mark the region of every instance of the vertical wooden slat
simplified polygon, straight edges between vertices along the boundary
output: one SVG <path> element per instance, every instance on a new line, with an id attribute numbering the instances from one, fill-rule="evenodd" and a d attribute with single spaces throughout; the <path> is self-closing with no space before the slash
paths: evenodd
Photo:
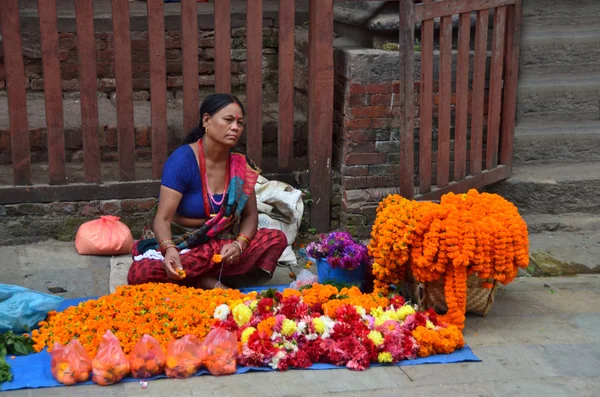
<path id="1" fill-rule="evenodd" d="M 466 174 L 467 129 L 469 96 L 469 74 L 470 52 L 470 38 L 471 22 L 470 13 L 464 13 L 460 15 L 460 26 L 457 50 L 458 54 L 456 78 L 456 96 L 455 133 L 454 156 L 454 180 L 459 181 L 465 178 Z"/>
<path id="2" fill-rule="evenodd" d="M 22 43 L 20 31 L 20 22 L 18 6 L 18 0 L 1 0 L 0 5 L 0 22 L 3 38 L 2 42 L 4 55 L 4 61 L 6 73 L 8 100 L 9 126 L 10 130 L 13 176 L 13 184 L 18 185 L 31 184 L 31 166 L 29 146 L 28 124 L 24 65 L 22 50 Z"/>
<path id="3" fill-rule="evenodd" d="M 41 47 L 43 68 L 46 121 L 48 149 L 49 184 L 62 184 L 66 183 L 65 164 L 65 148 L 61 72 L 58 48 L 57 10 L 56 0 L 38 0 L 38 11 L 39 15 Z"/>
<path id="4" fill-rule="evenodd" d="M 498 159 L 499 134 L 503 84 L 504 51 L 506 20 L 506 6 L 495 8 L 492 44 L 492 52 L 489 101 L 488 106 L 488 119 L 486 157 L 486 168 L 491 169 L 497 165 Z"/>
<path id="5" fill-rule="evenodd" d="M 421 37 L 421 68 L 420 91 L 420 119 L 419 152 L 419 194 L 431 192 L 432 147 L 432 142 L 433 94 L 433 70 L 434 20 L 426 20 L 422 22 Z M 428 3 L 433 0 L 423 0 L 423 3 Z"/>
<path id="6" fill-rule="evenodd" d="M 99 183 L 101 179 L 101 162 L 98 129 L 98 118 L 96 52 L 94 32 L 94 14 L 92 0 L 75 0 L 79 65 L 80 92 L 81 108 L 82 136 L 84 155 L 84 181 L 92 183 Z"/>
<path id="7" fill-rule="evenodd" d="M 513 149 L 516 109 L 519 59 L 520 47 L 520 32 L 522 12 L 522 0 L 517 0 L 514 6 L 510 7 L 507 19 L 506 63 L 504 96 L 500 161 L 507 168 L 507 176 L 511 175 L 512 169 Z"/>
<path id="8" fill-rule="evenodd" d="M 310 190 L 314 203 L 311 209 L 311 224 L 319 232 L 324 232 L 329 229 L 330 217 L 331 175 L 334 77 L 333 62 L 333 0 L 310 0 L 309 11 L 310 18 L 309 27 L 309 71 L 308 94 L 309 157 Z"/>
<path id="9" fill-rule="evenodd" d="M 484 106 L 486 67 L 488 26 L 489 10 L 482 10 L 477 13 L 476 28 L 474 69 L 473 78 L 473 91 L 470 152 L 470 174 L 475 175 L 481 173 L 482 161 L 482 142 L 484 111 Z"/>
<path id="10" fill-rule="evenodd" d="M 149 41 L 151 109 L 151 130 L 152 136 L 151 140 L 152 154 L 152 175 L 154 179 L 160 179 L 163 166 L 167 158 L 167 114 L 166 81 L 165 38 L 164 7 L 163 0 L 147 0 L 148 27 Z"/>
<path id="11" fill-rule="evenodd" d="M 292 164 L 293 156 L 294 124 L 294 33 L 295 1 L 280 0 L 279 23 L 279 64 L 278 68 L 279 74 L 279 91 L 278 95 L 279 105 L 278 136 L 278 163 L 280 169 L 285 170 L 289 170 Z"/>
<path id="12" fill-rule="evenodd" d="M 181 5 L 181 9 L 183 64 L 183 127 L 186 134 L 200 123 L 199 107 L 199 76 L 198 53 L 198 23 L 197 0 L 182 0 Z"/>
<path id="13" fill-rule="evenodd" d="M 115 71 L 117 106 L 118 148 L 118 157 L 120 176 L 121 181 L 128 181 L 135 180 L 135 148 L 133 102 L 131 46 L 129 10 L 129 0 L 112 0 L 112 18 L 114 35 Z"/>
<path id="14" fill-rule="evenodd" d="M 400 74 L 399 79 L 399 90 L 400 112 L 398 116 L 400 121 L 400 194 L 408 199 L 412 199 L 414 195 L 414 129 L 413 125 L 414 109 L 414 80 L 413 76 L 414 62 L 414 4 L 413 0 L 400 0 L 399 5 L 399 46 L 400 50 L 399 63 Z"/>
<path id="15" fill-rule="evenodd" d="M 216 91 L 220 93 L 229 93 L 231 89 L 231 39 L 230 0 L 220 0 L 215 1 L 214 10 L 215 32 L 215 83 Z"/>
<path id="16" fill-rule="evenodd" d="M 247 82 L 246 86 L 247 92 L 247 128 L 247 155 L 255 161 L 259 167 L 262 163 L 262 57 L 263 31 L 263 0 L 247 0 Z"/>
<path id="17" fill-rule="evenodd" d="M 452 83 L 452 16 L 441 18 L 440 37 L 440 81 L 439 85 L 440 95 L 438 120 L 437 181 L 437 186 L 440 187 L 446 186 L 449 182 L 450 152 L 450 137 Z"/>

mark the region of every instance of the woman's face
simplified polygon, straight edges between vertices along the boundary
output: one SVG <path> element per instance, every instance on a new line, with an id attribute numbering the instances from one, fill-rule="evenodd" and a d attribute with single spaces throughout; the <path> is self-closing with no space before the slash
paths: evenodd
<path id="1" fill-rule="evenodd" d="M 244 129 L 244 118 L 242 110 L 238 104 L 234 103 L 228 105 L 212 116 L 205 115 L 204 123 L 206 130 L 206 134 L 213 140 L 227 146 L 232 147 L 236 145 Z"/>

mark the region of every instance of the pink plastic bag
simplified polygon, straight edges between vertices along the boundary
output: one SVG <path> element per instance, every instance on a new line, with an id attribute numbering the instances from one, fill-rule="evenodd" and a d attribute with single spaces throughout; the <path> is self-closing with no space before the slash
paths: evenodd
<path id="1" fill-rule="evenodd" d="M 236 335 L 233 333 L 223 328 L 215 328 L 206 337 L 203 344 L 203 363 L 210 373 L 215 376 L 228 375 L 232 374 L 236 372 L 236 363 L 238 348 Z"/>
<path id="2" fill-rule="evenodd" d="M 56 341 L 51 353 L 51 372 L 54 378 L 59 382 L 66 385 L 72 385 L 79 382 L 86 382 L 89 378 L 92 367 L 91 359 L 86 351 L 77 339 L 73 339 L 68 345 L 64 346 Z"/>
<path id="3" fill-rule="evenodd" d="M 131 253 L 133 246 L 133 237 L 128 227 L 123 223 L 118 220 L 121 218 L 114 216 L 101 216 L 101 218 L 87 222 L 81 225 L 77 233 L 75 241 L 75 246 L 78 253 L 82 255 L 118 255 Z"/>

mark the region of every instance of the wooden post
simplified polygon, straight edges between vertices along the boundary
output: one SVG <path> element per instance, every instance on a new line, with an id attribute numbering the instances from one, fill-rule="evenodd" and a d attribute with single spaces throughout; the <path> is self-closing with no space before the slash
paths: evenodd
<path id="1" fill-rule="evenodd" d="M 79 64 L 80 91 L 83 147 L 84 151 L 84 181 L 98 184 L 101 180 L 101 160 L 98 127 L 99 121 L 97 95 L 96 45 L 94 34 L 94 14 L 92 0 L 77 0 L 75 2 Z"/>
<path id="2" fill-rule="evenodd" d="M 456 111 L 454 157 L 454 180 L 459 181 L 465 178 L 466 174 L 467 152 L 467 129 L 469 102 L 469 84 L 470 42 L 471 22 L 470 13 L 464 13 L 460 15 L 460 26 L 458 42 L 458 56 L 456 78 Z"/>
<path id="3" fill-rule="evenodd" d="M 414 195 L 414 130 L 413 126 L 414 108 L 414 90 L 413 73 L 414 51 L 414 0 L 399 0 L 399 14 L 400 18 L 399 29 L 400 68 L 399 99 L 401 104 L 399 117 L 400 121 L 400 194 L 408 199 L 412 199 Z"/>
<path id="4" fill-rule="evenodd" d="M 279 106 L 278 133 L 278 165 L 280 170 L 290 170 L 292 164 L 293 158 L 294 126 L 294 50 L 294 33 L 295 1 L 280 0 L 279 23 L 279 64 L 278 68 L 279 80 L 278 94 Z"/>
<path id="5" fill-rule="evenodd" d="M 199 106 L 199 87 L 198 44 L 198 23 L 197 0 L 182 0 L 181 7 L 182 38 L 183 78 L 183 122 L 184 134 L 186 134 L 200 123 Z"/>
<path id="6" fill-rule="evenodd" d="M 151 112 L 151 136 L 152 158 L 152 175 L 153 179 L 160 179 L 163 166 L 167 158 L 167 111 L 165 43 L 164 0 L 147 0 L 150 68 Z"/>
<path id="7" fill-rule="evenodd" d="M 231 9 L 230 0 L 216 0 L 214 6 L 215 56 L 215 88 L 217 93 L 230 93 L 231 89 Z"/>
<path id="8" fill-rule="evenodd" d="M 502 92 L 503 88 L 504 49 L 505 43 L 506 13 L 506 7 L 499 7 L 494 10 L 494 20 L 492 44 L 492 54 L 490 78 L 490 86 L 488 108 L 487 139 L 486 144 L 486 169 L 494 169 L 498 164 L 499 140 L 499 133 L 501 121 Z"/>
<path id="9" fill-rule="evenodd" d="M 38 8 L 40 27 L 40 34 L 43 66 L 44 86 L 48 150 L 49 184 L 62 184 L 66 183 L 65 164 L 66 160 L 65 153 L 64 125 L 63 112 L 62 87 L 61 70 L 59 57 L 57 19 L 57 9 L 56 0 L 38 0 Z"/>
<path id="10" fill-rule="evenodd" d="M 31 184 L 31 162 L 30 157 L 28 124 L 24 66 L 18 4 L 18 0 L 1 0 L 0 5 L 0 26 L 2 30 L 5 68 L 7 85 L 12 160 L 13 168 L 13 184 L 18 185 L 26 185 Z"/>
<path id="11" fill-rule="evenodd" d="M 263 72 L 262 65 L 263 25 L 263 0 L 247 0 L 247 82 L 246 86 L 247 96 L 247 116 L 246 129 L 247 139 L 246 143 L 247 151 L 247 155 L 260 167 L 262 163 L 262 101 L 263 97 L 262 92 L 262 76 Z"/>
<path id="12" fill-rule="evenodd" d="M 419 194 L 430 193 L 432 180 L 432 131 L 433 109 L 433 62 L 434 40 L 434 19 L 422 20 L 421 39 L 421 60 L 420 83 L 420 99 L 419 97 L 420 109 L 419 150 Z M 432 0 L 423 0 L 423 4 L 432 2 Z M 400 61 L 402 64 L 402 51 Z"/>
<path id="13" fill-rule="evenodd" d="M 117 109 L 118 145 L 118 157 L 120 176 L 121 181 L 130 181 L 135 180 L 135 140 L 133 104 L 132 69 L 129 0 L 112 0 L 112 16 L 114 36 L 114 51 Z"/>
<path id="14" fill-rule="evenodd" d="M 309 60 L 308 105 L 309 151 L 310 190 L 313 200 L 311 211 L 311 224 L 319 233 L 329 230 L 330 218 L 332 138 L 333 119 L 334 70 L 333 59 L 333 0 L 310 0 L 309 11 L 310 16 L 309 27 Z"/>

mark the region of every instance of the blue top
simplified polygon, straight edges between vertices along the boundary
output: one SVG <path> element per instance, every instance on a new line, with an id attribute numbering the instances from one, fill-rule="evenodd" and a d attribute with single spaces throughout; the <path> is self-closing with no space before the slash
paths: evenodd
<path id="1" fill-rule="evenodd" d="M 190 145 L 183 145 L 173 152 L 169 157 L 164 165 L 161 184 L 166 187 L 170 188 L 179 192 L 183 195 L 176 211 L 177 214 L 184 217 L 198 219 L 208 219 L 209 215 L 205 214 L 202 181 L 199 166 L 194 152 Z M 212 197 L 217 201 L 221 200 L 222 194 L 216 194 Z M 213 206 L 211 210 L 217 214 L 221 206 Z"/>

